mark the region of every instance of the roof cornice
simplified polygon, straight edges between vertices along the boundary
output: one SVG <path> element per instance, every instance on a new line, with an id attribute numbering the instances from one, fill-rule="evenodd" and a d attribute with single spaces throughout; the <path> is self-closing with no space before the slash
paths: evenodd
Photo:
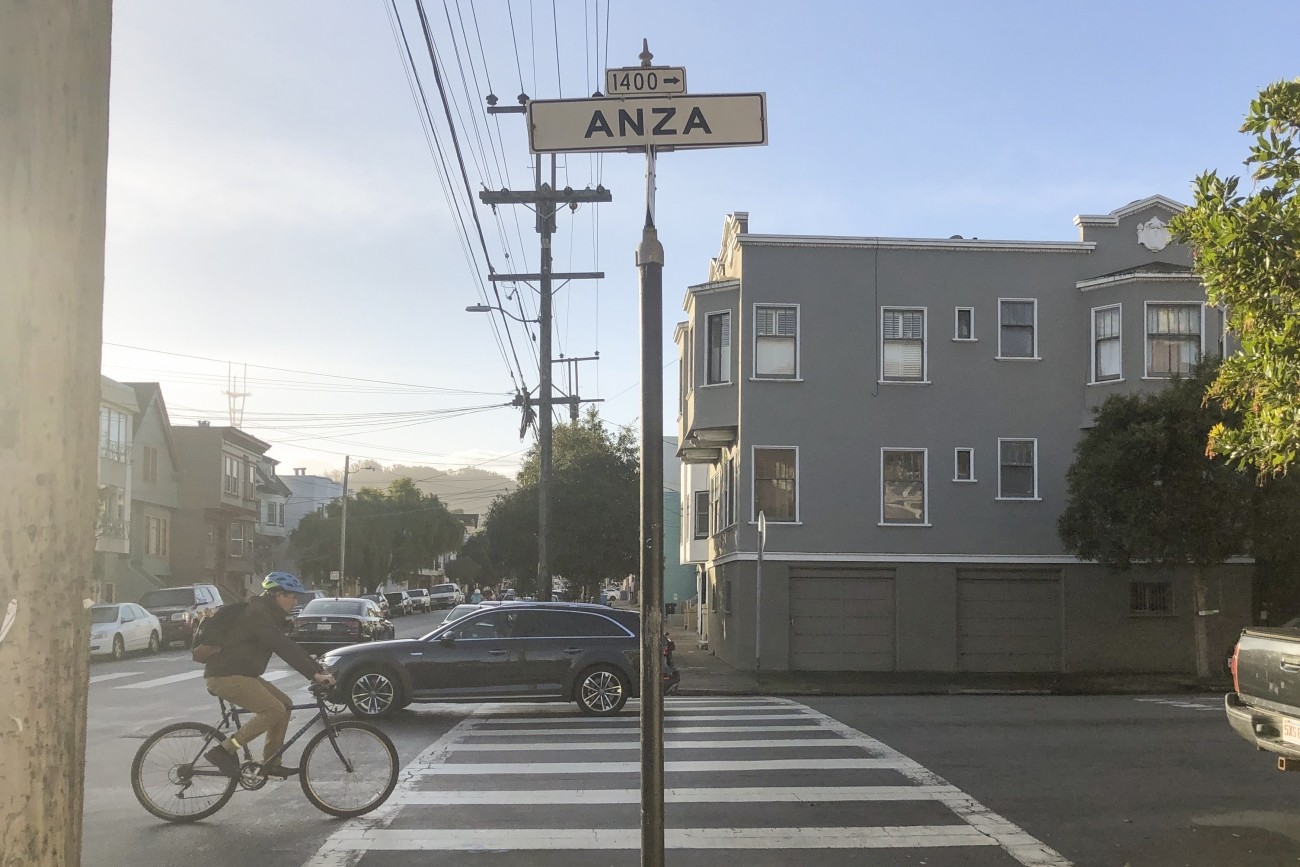
<path id="1" fill-rule="evenodd" d="M 1131 203 L 1106 215 L 1078 215 L 1073 219 L 1074 225 L 1081 227 L 1085 225 L 1104 226 L 1117 226 L 1120 220 L 1146 209 L 1153 207 L 1161 207 L 1173 213 L 1178 213 L 1186 209 L 1185 205 L 1162 195 L 1154 195 Z"/>
<path id="2" fill-rule="evenodd" d="M 957 251 L 1050 253 L 1091 253 L 1097 245 L 1093 242 L 1073 242 L 912 238 L 772 235 L 747 234 L 738 237 L 740 246 L 798 247 L 821 248 L 922 249 Z"/>
<path id="3" fill-rule="evenodd" d="M 1138 282 L 1199 282 L 1197 275 L 1193 272 L 1174 273 L 1162 271 L 1140 271 L 1132 273 L 1095 278 L 1076 282 L 1076 288 L 1083 292 L 1103 288 L 1113 287 Z"/>

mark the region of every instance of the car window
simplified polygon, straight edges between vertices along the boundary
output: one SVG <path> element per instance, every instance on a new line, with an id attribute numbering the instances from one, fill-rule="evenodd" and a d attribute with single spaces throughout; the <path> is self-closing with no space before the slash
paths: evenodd
<path id="1" fill-rule="evenodd" d="M 91 611 L 91 623 L 109 624 L 117 622 L 118 614 L 118 606 L 94 606 Z"/>
<path id="2" fill-rule="evenodd" d="M 131 605 L 129 606 L 135 618 L 140 619 L 149 616 L 147 611 L 135 605 Z"/>
<path id="3" fill-rule="evenodd" d="M 136 618 L 129 606 L 122 606 L 120 620 L 122 623 L 133 622 Z"/>
<path id="4" fill-rule="evenodd" d="M 307 603 L 303 608 L 301 614 L 303 616 L 341 615 L 358 615 L 364 613 L 367 603 L 344 600 L 317 598 Z"/>
<path id="5" fill-rule="evenodd" d="M 506 638 L 511 637 L 511 631 L 514 625 L 516 615 L 500 611 L 491 611 L 478 616 L 468 618 L 462 623 L 448 633 L 458 640 L 476 640 Z"/>
<path id="6" fill-rule="evenodd" d="M 224 604 L 223 599 L 219 591 L 214 587 L 209 587 L 208 590 L 211 600 L 215 605 L 220 606 Z"/>
<path id="7" fill-rule="evenodd" d="M 520 622 L 511 637 L 626 637 L 628 633 L 617 624 L 601 616 L 579 612 L 547 610 L 534 610 L 519 613 Z"/>
<path id="8" fill-rule="evenodd" d="M 208 593 L 205 589 L 200 587 L 195 589 L 195 594 L 196 604 L 206 604 L 211 601 Z"/>
<path id="9" fill-rule="evenodd" d="M 146 608 L 167 607 L 187 607 L 193 605 L 195 596 L 193 588 L 172 588 L 146 592 L 139 603 Z"/>

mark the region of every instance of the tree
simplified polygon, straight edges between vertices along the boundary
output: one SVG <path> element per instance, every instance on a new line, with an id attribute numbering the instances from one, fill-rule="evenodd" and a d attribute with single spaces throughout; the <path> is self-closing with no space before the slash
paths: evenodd
<path id="1" fill-rule="evenodd" d="M 1231 423 L 1219 422 L 1208 432 L 1209 449 L 1263 475 L 1283 474 L 1300 454 L 1300 195 L 1300 81 L 1270 84 L 1253 102 L 1241 131 L 1256 136 L 1246 162 L 1256 186 L 1249 196 L 1238 195 L 1239 177 L 1220 178 L 1214 171 L 1202 173 L 1195 181 L 1194 204 L 1170 222 L 1174 237 L 1192 247 L 1196 272 L 1201 276 L 1210 302 L 1227 308 L 1229 330 L 1240 343 L 1240 351 L 1226 358 L 1208 394 L 1238 414 Z"/>
<path id="2" fill-rule="evenodd" d="M 77 0 L 60 4 L 4 3 L 0 18 L 0 81 L 4 81 L 0 128 L 0 281 L 7 315 L 0 318 L 0 458 L 6 483 L 0 495 L 0 691 L 6 704 L 0 718 L 0 864 L 10 867 L 76 867 L 81 861 L 90 619 L 82 603 L 91 595 L 97 460 L 96 421 L 100 395 L 99 363 L 103 305 L 105 208 L 107 174 L 111 9 L 110 0 Z"/>
<path id="3" fill-rule="evenodd" d="M 1203 569 L 1246 551 L 1254 489 L 1253 479 L 1221 457 L 1206 456 L 1204 443 L 1211 428 L 1225 420 L 1220 407 L 1202 402 L 1206 387 L 1217 372 L 1214 364 L 1205 364 L 1189 379 L 1177 379 L 1153 395 L 1111 395 L 1096 413 L 1095 423 L 1075 448 L 1075 459 L 1067 474 L 1068 503 L 1059 520 L 1058 531 L 1067 551 L 1123 571 L 1136 562 L 1167 567 L 1192 567 L 1196 612 L 1206 611 L 1208 593 Z M 1198 677 L 1207 677 L 1211 674 L 1205 618 L 1197 614 L 1193 619 Z"/>
<path id="4" fill-rule="evenodd" d="M 638 564 L 639 508 L 639 464 L 636 443 L 631 430 L 621 428 L 611 434 L 594 409 L 589 409 L 580 420 L 555 426 L 551 494 L 550 558 L 554 573 L 563 577 L 580 599 L 594 594 L 607 578 L 635 572 Z M 484 532 L 491 558 L 513 573 L 521 588 L 532 584 L 523 580 L 536 572 L 537 488 L 540 472 L 540 453 L 535 445 L 527 454 L 517 478 L 519 485 L 514 492 L 497 498 L 488 512 Z"/>
<path id="5" fill-rule="evenodd" d="M 459 550 L 464 527 L 445 507 L 436 496 L 422 494 L 408 478 L 393 481 L 385 492 L 363 487 L 349 502 L 347 563 L 349 575 L 358 576 L 359 588 L 369 590 L 390 579 L 406 579 L 421 569 L 434 567 L 439 555 Z M 299 564 L 303 576 L 318 582 L 327 580 L 330 572 L 338 568 L 342 507 L 341 499 L 327 505 L 326 510 L 306 515 L 291 537 L 299 553 Z"/>

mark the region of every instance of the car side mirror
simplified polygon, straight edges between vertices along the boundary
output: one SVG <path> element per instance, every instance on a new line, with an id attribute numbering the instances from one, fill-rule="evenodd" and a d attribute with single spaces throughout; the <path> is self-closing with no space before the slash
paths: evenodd
<path id="1" fill-rule="evenodd" d="M 439 638 L 439 642 L 444 646 L 450 647 L 454 645 L 455 641 L 455 637 L 450 634 L 445 634 Z"/>

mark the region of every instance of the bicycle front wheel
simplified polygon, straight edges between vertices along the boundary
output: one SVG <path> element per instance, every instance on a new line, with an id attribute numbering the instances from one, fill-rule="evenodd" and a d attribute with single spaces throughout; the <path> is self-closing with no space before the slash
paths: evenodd
<path id="1" fill-rule="evenodd" d="M 140 804 L 150 813 L 167 821 L 181 823 L 197 821 L 213 814 L 223 807 L 234 794 L 238 780 L 224 776 L 202 756 L 206 750 L 222 741 L 222 734 L 213 727 L 202 723 L 182 722 L 168 725 L 147 738 L 135 754 L 131 769 L 132 788 Z"/>
<path id="2" fill-rule="evenodd" d="M 340 818 L 350 818 L 366 814 L 384 803 L 396 786 L 399 773 L 399 761 L 396 749 L 389 737 L 379 729 L 365 722 L 350 720 L 330 724 L 313 738 L 304 749 L 300 763 L 300 782 L 306 798 L 320 810 Z"/>

